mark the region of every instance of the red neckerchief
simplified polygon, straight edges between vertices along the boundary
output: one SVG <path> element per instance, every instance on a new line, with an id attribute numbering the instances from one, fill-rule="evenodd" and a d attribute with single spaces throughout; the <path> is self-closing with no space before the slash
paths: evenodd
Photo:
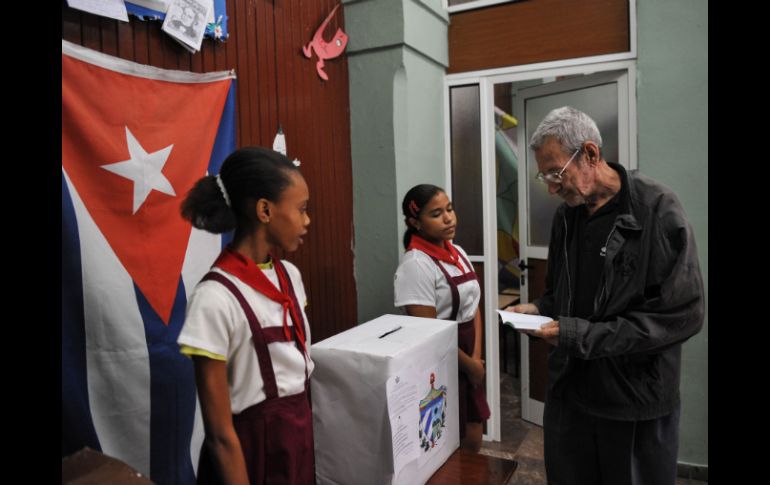
<path id="1" fill-rule="evenodd" d="M 230 247 L 226 247 L 214 263 L 215 266 L 238 278 L 243 282 L 268 298 L 282 305 L 283 309 L 283 329 L 287 342 L 292 340 L 287 320 L 287 314 L 290 314 L 303 352 L 306 352 L 303 320 L 299 317 L 298 310 L 293 303 L 288 291 L 287 275 L 282 271 L 278 265 L 274 262 L 274 267 L 279 280 L 280 290 L 272 283 L 254 261 L 234 251 Z"/>
<path id="2" fill-rule="evenodd" d="M 428 241 L 416 234 L 412 234 L 407 250 L 417 249 L 441 261 L 457 266 L 464 275 L 467 272 L 460 262 L 460 255 L 454 247 L 449 241 L 443 241 L 444 248 Z"/>

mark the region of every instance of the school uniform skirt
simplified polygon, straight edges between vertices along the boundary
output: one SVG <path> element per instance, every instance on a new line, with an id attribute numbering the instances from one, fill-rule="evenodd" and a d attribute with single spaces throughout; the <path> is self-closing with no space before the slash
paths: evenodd
<path id="1" fill-rule="evenodd" d="M 488 419 L 491 413 L 486 399 L 486 395 L 484 385 L 474 386 L 470 381 L 464 372 L 460 369 L 458 378 L 460 439 L 464 438 L 465 434 L 465 426 L 467 422 L 476 423 L 482 423 Z M 458 325 L 458 347 L 470 356 L 472 355 L 475 342 L 475 336 L 474 321 L 471 320 Z"/>

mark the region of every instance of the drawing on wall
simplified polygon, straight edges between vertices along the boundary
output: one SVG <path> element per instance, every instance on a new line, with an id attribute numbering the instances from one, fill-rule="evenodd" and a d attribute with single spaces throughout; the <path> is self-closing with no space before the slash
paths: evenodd
<path id="1" fill-rule="evenodd" d="M 127 12 L 136 18 L 143 21 L 152 20 L 164 20 L 172 0 L 126 0 L 125 5 Z M 204 36 L 218 40 L 223 41 L 227 39 L 229 35 L 227 27 L 227 21 L 229 18 L 226 12 L 226 0 L 208 0 L 213 2 L 213 8 L 207 17 Z"/>

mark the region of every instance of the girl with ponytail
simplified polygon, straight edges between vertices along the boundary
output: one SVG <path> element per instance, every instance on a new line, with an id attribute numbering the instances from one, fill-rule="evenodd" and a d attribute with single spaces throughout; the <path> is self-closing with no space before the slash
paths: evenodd
<path id="1" fill-rule="evenodd" d="M 307 386 L 314 365 L 309 355 L 310 331 L 304 309 L 306 294 L 299 271 L 292 263 L 270 256 L 275 248 L 291 253 L 301 245 L 310 221 L 307 212 L 309 193 L 307 184 L 295 165 L 278 152 L 258 147 L 249 147 L 236 150 L 224 162 L 219 174 L 200 178 L 182 204 L 182 216 L 198 228 L 214 233 L 235 230 L 233 241 L 221 253 L 189 299 L 185 322 L 178 339 L 182 352 L 193 359 L 198 393 L 205 429 L 205 437 L 198 468 L 198 483 L 258 484 L 269 483 L 305 484 L 314 482 L 313 434 Z"/>

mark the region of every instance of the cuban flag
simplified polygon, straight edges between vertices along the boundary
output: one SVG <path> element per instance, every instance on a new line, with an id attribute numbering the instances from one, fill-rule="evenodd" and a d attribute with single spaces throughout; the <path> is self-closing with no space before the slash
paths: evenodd
<path id="1" fill-rule="evenodd" d="M 235 76 L 231 71 L 203 74 L 164 70 L 119 59 L 62 40 L 62 456 L 87 446 L 124 461 L 158 484 L 193 483 L 203 434 L 191 360 L 180 354 L 176 339 L 183 325 L 187 296 L 212 264 L 223 244 L 222 238 L 194 228 L 179 215 L 181 202 L 194 183 L 207 173 L 217 173 L 225 157 L 235 149 L 234 113 Z"/>

